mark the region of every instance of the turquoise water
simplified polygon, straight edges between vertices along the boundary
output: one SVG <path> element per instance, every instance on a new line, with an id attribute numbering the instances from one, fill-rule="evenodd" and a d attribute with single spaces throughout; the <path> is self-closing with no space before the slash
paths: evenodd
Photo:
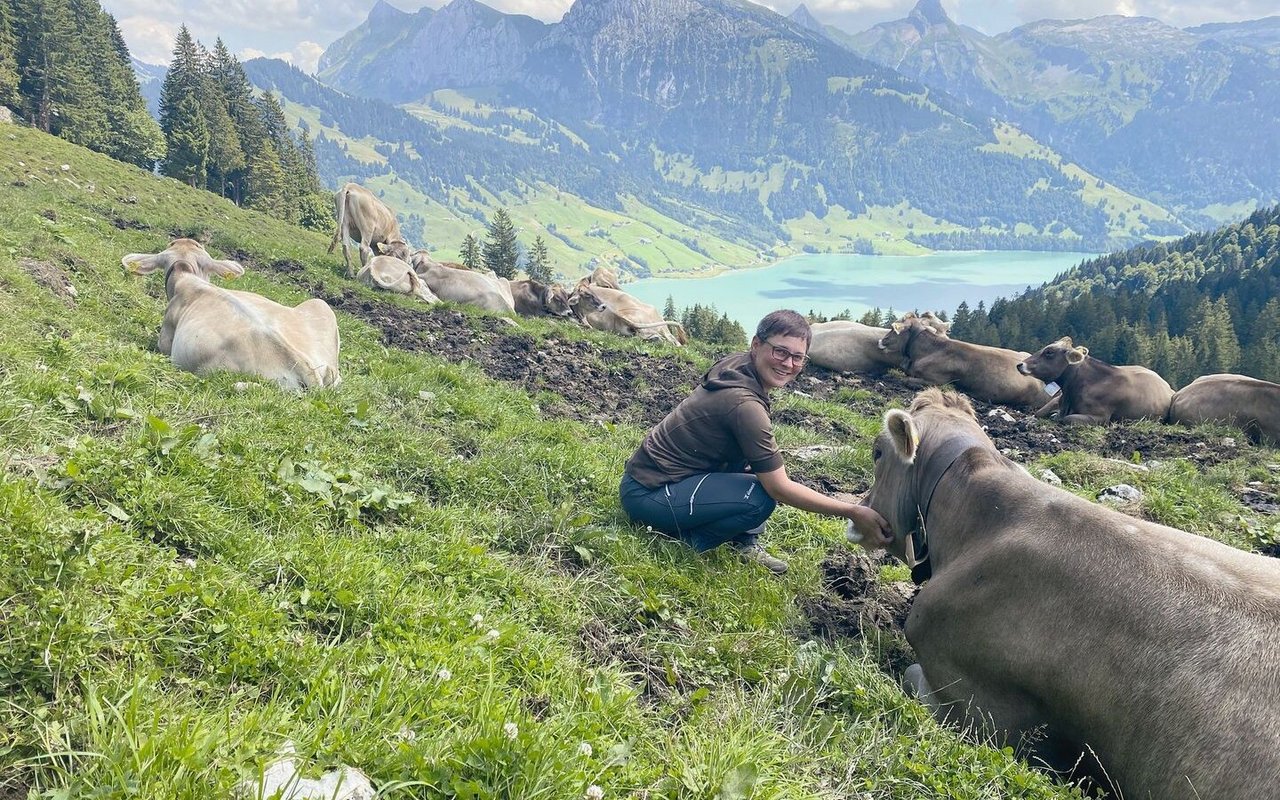
<path id="1" fill-rule="evenodd" d="M 1013 251 L 943 252 L 913 257 L 821 254 L 798 256 L 764 268 L 737 271 L 707 278 L 651 279 L 625 284 L 626 291 L 661 310 L 670 295 L 679 309 L 696 304 L 712 305 L 751 332 L 762 315 L 779 308 L 792 308 L 804 314 L 811 310 L 831 317 L 848 308 L 856 318 L 873 307 L 899 310 L 944 310 L 949 316 L 963 300 L 973 307 L 981 300 L 989 304 L 997 297 L 1014 295 L 1047 281 L 1096 254 Z"/>

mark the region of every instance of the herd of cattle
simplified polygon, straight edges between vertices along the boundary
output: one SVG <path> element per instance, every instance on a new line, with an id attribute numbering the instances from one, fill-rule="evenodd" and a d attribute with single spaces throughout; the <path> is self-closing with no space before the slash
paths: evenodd
<path id="1" fill-rule="evenodd" d="M 1128 798 L 1243 800 L 1277 796 L 1274 773 L 1265 767 L 1280 749 L 1280 562 L 1105 508 L 1035 479 L 996 450 L 963 395 L 928 388 L 905 410 L 890 410 L 874 447 L 875 481 L 863 501 L 892 524 L 895 556 L 929 577 L 912 604 L 905 632 L 920 661 L 906 673 L 912 687 L 938 716 L 1028 746 L 1045 763 L 1119 790 Z M 1071 424 L 1142 418 L 1191 423 L 1222 419 L 1258 438 L 1280 443 L 1280 386 L 1239 375 L 1205 375 L 1177 393 L 1150 369 L 1105 364 L 1065 337 L 1032 354 L 953 340 L 945 322 L 928 313 L 906 315 L 886 329 L 841 321 L 813 325 L 811 361 L 832 370 L 873 372 L 896 367 L 923 384 L 954 386 L 983 401 L 1015 406 Z M 221 369 L 256 374 L 291 389 L 338 385 L 339 335 L 334 312 L 319 298 L 288 308 L 257 295 L 213 286 L 209 276 L 231 277 L 244 272 L 237 262 L 213 259 L 197 241 L 179 238 L 158 254 L 126 254 L 122 263 L 140 275 L 163 271 L 168 300 L 158 346 L 180 368 L 200 374 Z M 679 326 L 635 311 L 643 307 L 600 270 L 569 291 L 528 281 L 507 281 L 409 251 L 390 212 L 366 191 L 349 183 L 338 195 L 338 240 L 348 234 L 360 244 L 361 279 L 380 289 L 480 306 L 491 311 L 550 314 L 619 333 L 670 338 Z"/>

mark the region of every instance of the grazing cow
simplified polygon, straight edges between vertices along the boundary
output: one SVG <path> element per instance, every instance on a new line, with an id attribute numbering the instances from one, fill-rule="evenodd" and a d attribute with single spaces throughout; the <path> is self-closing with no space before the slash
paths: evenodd
<path id="1" fill-rule="evenodd" d="M 1210 421 L 1226 422 L 1241 429 L 1255 442 L 1280 446 L 1280 385 L 1246 376 L 1233 374 L 1215 374 L 1200 377 L 1174 394 L 1169 411 L 1169 421 L 1177 423 L 1192 425 Z"/>
<path id="2" fill-rule="evenodd" d="M 172 241 L 166 250 L 156 254 L 128 254 L 121 263 L 140 276 L 163 270 L 168 303 L 159 334 L 158 348 L 179 368 L 202 375 L 219 369 L 260 375 L 290 390 L 338 385 L 341 381 L 338 364 L 339 334 L 333 310 L 321 299 L 310 299 L 291 309 L 253 293 L 223 289 L 208 282 L 211 274 L 234 277 L 243 274 L 243 267 L 235 261 L 213 260 L 200 243 L 186 238 Z"/>
<path id="3" fill-rule="evenodd" d="M 1063 337 L 1017 365 L 1018 373 L 1061 386 L 1060 396 L 1037 411 L 1037 416 L 1047 417 L 1057 408 L 1059 420 L 1067 424 L 1105 424 L 1113 420 L 1148 419 L 1163 421 L 1167 418 L 1173 391 L 1169 384 L 1155 372 L 1144 367 L 1133 365 L 1115 366 L 1089 356 L 1087 347 L 1074 346 L 1070 337 Z"/>
<path id="4" fill-rule="evenodd" d="M 901 366 L 901 358 L 879 347 L 879 341 L 890 332 L 888 328 L 870 326 L 856 322 L 839 320 L 812 324 L 809 362 L 831 370 L 846 372 L 879 373 L 889 368 Z M 919 318 L 940 334 L 946 334 L 950 325 L 929 312 L 925 312 Z M 908 314 L 898 321 L 906 321 L 916 315 Z"/>
<path id="5" fill-rule="evenodd" d="M 432 292 L 425 282 L 417 275 L 409 264 L 398 258 L 386 255 L 379 255 L 370 260 L 357 275 L 357 280 L 374 288 L 395 293 L 413 295 L 428 303 L 438 302 L 439 298 Z"/>
<path id="6" fill-rule="evenodd" d="M 473 271 L 460 266 L 450 266 L 432 259 L 426 250 L 418 250 L 411 257 L 411 263 L 414 270 L 427 284 L 430 290 L 441 300 L 472 305 L 488 311 L 499 313 L 514 313 L 515 307 L 509 282 L 492 274 Z"/>
<path id="7" fill-rule="evenodd" d="M 878 344 L 887 357 L 900 365 L 907 374 L 929 385 L 940 386 L 950 384 L 983 401 L 1034 410 L 1041 408 L 1048 397 L 1043 383 L 1035 378 L 1019 374 L 1016 367 L 1028 354 L 1002 348 L 979 345 L 952 339 L 936 330 L 917 316 L 894 323 Z"/>
<path id="8" fill-rule="evenodd" d="M 569 293 L 559 284 L 545 284 L 532 279 L 509 281 L 516 313 L 531 317 L 542 316 L 567 317 L 573 314 L 569 301 Z"/>
<path id="9" fill-rule="evenodd" d="M 978 424 L 967 398 L 933 389 L 919 393 L 908 411 L 890 410 L 874 446 L 875 479 L 863 503 L 881 513 L 896 534 L 889 550 L 915 567 L 912 574 L 922 581 L 904 630 L 920 662 L 906 671 L 909 685 L 937 716 L 1026 748 L 1056 770 L 1072 770 L 1119 790 L 1126 800 L 1245 800 L 1276 796 L 1275 761 L 1280 735 L 1280 561 L 1118 512 L 1041 482 L 1000 454 Z"/>
<path id="10" fill-rule="evenodd" d="M 638 300 L 622 291 L 592 284 L 584 277 L 570 295 L 570 303 L 576 317 L 592 329 L 628 336 L 637 336 L 644 339 L 659 339 L 682 346 L 688 340 L 681 323 L 663 319 L 655 307 Z"/>
<path id="11" fill-rule="evenodd" d="M 403 237 L 395 214 L 366 188 L 354 183 L 346 183 L 335 195 L 337 226 L 327 253 L 331 253 L 341 239 L 344 262 L 348 275 L 352 274 L 347 245 L 348 236 L 358 243 L 360 262 L 363 267 L 375 255 L 374 248 L 378 249 L 379 253 L 393 256 L 406 261 L 410 258 L 410 251 Z"/>

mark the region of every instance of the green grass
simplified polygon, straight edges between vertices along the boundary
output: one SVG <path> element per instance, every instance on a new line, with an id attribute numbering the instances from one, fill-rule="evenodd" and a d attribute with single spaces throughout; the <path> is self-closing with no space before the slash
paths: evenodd
<path id="1" fill-rule="evenodd" d="M 808 642 L 796 599 L 820 591 L 819 561 L 843 536 L 838 521 L 783 508 L 771 524 L 772 542 L 794 565 L 781 580 L 718 551 L 701 557 L 625 523 L 615 495 L 622 464 L 644 432 L 638 424 L 588 425 L 538 415 L 537 398 L 487 378 L 477 366 L 384 348 L 378 331 L 340 313 L 343 385 L 299 396 L 233 374 L 200 378 L 178 371 L 153 349 L 165 302 L 159 281 L 130 277 L 119 265 L 121 254 L 161 250 L 174 235 L 204 233 L 215 256 L 238 250 L 260 265 L 287 258 L 330 286 L 347 286 L 325 236 L 308 233 L 27 129 L 0 129 L 0 489 L 0 791 L 19 797 L 223 798 L 291 739 L 311 770 L 343 762 L 366 771 L 386 797 L 580 798 L 592 783 L 614 798 L 1054 798 L 1074 795 L 1001 750 L 960 739 L 902 694 L 861 642 Z M 1249 466 L 1201 475 L 1169 465 L 1166 515 L 1210 530 L 1206 516 L 1233 510 L 1221 495 Z M 867 434 L 878 426 L 839 405 L 789 399 L 854 431 L 822 468 L 850 481 L 868 478 Z M 305 298 L 295 283 L 252 269 L 236 285 L 291 304 Z M 64 301 L 31 275 L 66 276 L 77 293 Z M 805 428 L 783 428 L 784 447 L 823 440 Z M 566 330 L 625 353 L 634 343 Z M 673 353 L 704 366 L 704 351 Z"/>

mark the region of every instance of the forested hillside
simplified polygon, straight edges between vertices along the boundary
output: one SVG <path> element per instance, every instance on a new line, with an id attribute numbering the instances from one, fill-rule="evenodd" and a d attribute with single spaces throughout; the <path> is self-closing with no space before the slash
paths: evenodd
<path id="1" fill-rule="evenodd" d="M 1091 354 L 1107 362 L 1144 364 L 1160 372 L 1177 388 L 1200 374 L 1237 372 L 1280 383 L 1280 206 L 1255 212 L 1242 222 L 1168 243 L 1135 248 L 1092 259 L 1045 286 L 1016 298 L 997 300 L 990 309 L 961 307 L 955 315 L 953 333 L 962 339 L 1032 351 L 1066 334 L 1090 349 Z"/>

